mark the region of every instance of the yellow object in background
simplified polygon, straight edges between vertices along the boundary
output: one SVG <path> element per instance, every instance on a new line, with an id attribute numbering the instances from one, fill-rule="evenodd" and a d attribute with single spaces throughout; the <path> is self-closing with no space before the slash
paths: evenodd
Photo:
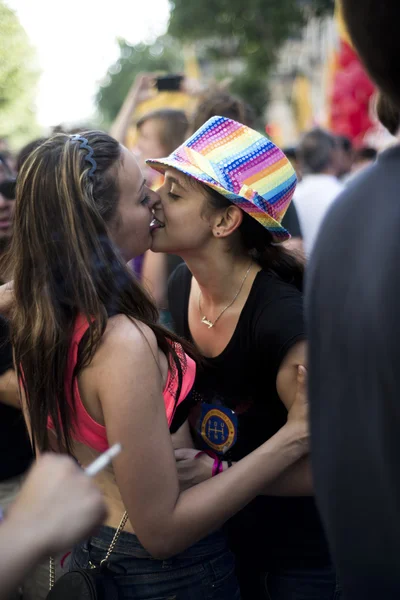
<path id="1" fill-rule="evenodd" d="M 293 86 L 292 99 L 294 105 L 297 130 L 300 135 L 312 127 L 313 121 L 313 110 L 311 92 L 311 85 L 309 79 L 303 75 L 296 76 Z"/>
<path id="2" fill-rule="evenodd" d="M 341 0 L 336 0 L 335 5 L 335 15 L 336 25 L 340 39 L 344 41 L 352 47 L 352 43 L 346 27 L 345 22 L 343 17 L 343 13 Z"/>

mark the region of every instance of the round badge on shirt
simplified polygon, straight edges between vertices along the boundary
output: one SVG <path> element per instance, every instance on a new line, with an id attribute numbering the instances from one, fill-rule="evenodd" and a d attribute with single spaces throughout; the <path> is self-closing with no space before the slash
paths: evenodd
<path id="1" fill-rule="evenodd" d="M 198 430 L 204 443 L 213 450 L 224 455 L 236 442 L 237 438 L 237 432 L 238 424 L 237 417 L 233 411 L 226 407 L 215 405 L 203 404 L 201 410 L 201 414 L 198 426 Z"/>

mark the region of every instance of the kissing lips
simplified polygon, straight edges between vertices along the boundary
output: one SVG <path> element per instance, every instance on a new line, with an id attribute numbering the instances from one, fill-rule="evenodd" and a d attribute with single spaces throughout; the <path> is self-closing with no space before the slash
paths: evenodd
<path id="1" fill-rule="evenodd" d="M 165 225 L 155 217 L 154 217 L 150 224 L 150 232 L 152 232 L 156 230 L 157 229 L 163 228 Z"/>

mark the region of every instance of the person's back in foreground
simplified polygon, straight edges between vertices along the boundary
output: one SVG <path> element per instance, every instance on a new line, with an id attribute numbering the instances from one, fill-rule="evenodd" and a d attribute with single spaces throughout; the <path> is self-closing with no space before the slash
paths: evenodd
<path id="1" fill-rule="evenodd" d="M 334 206 L 321 232 L 310 267 L 308 297 L 308 317 L 310 328 L 310 393 L 314 478 L 319 506 L 346 600 L 394 599 L 400 596 L 400 431 L 398 346 L 400 336 L 398 301 L 400 290 L 400 206 L 398 200 L 400 181 L 400 146 L 386 151 L 366 173 L 360 175 Z M 400 52 L 398 29 L 400 6 L 398 2 L 343 0 L 344 13 L 354 42 L 370 73 L 396 106 L 400 106 L 400 80 L 397 62 Z"/>

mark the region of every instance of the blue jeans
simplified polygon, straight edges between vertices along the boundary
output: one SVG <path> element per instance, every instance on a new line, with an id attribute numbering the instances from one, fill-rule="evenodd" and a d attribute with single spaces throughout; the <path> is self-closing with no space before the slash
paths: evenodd
<path id="1" fill-rule="evenodd" d="M 123 531 L 110 558 L 110 566 L 117 584 L 121 600 L 240 600 L 240 594 L 234 570 L 234 559 L 221 532 L 214 533 L 177 556 L 166 560 L 153 559 L 140 543 L 136 536 Z M 90 561 L 97 566 L 104 557 L 116 530 L 103 526 L 96 536 L 76 547 L 71 557 L 70 570 L 78 568 L 87 568 Z"/>
<path id="2" fill-rule="evenodd" d="M 341 591 L 338 585 L 335 572 L 331 565 L 325 567 L 280 569 L 276 568 L 262 572 L 245 567 L 238 571 L 242 600 L 341 600 Z"/>
<path id="3" fill-rule="evenodd" d="M 324 567 L 326 568 L 302 569 L 292 569 L 275 571 L 267 574 L 266 580 L 267 598 L 274 600 L 339 600 L 342 595 L 338 586 L 335 573 L 332 567 Z"/>

